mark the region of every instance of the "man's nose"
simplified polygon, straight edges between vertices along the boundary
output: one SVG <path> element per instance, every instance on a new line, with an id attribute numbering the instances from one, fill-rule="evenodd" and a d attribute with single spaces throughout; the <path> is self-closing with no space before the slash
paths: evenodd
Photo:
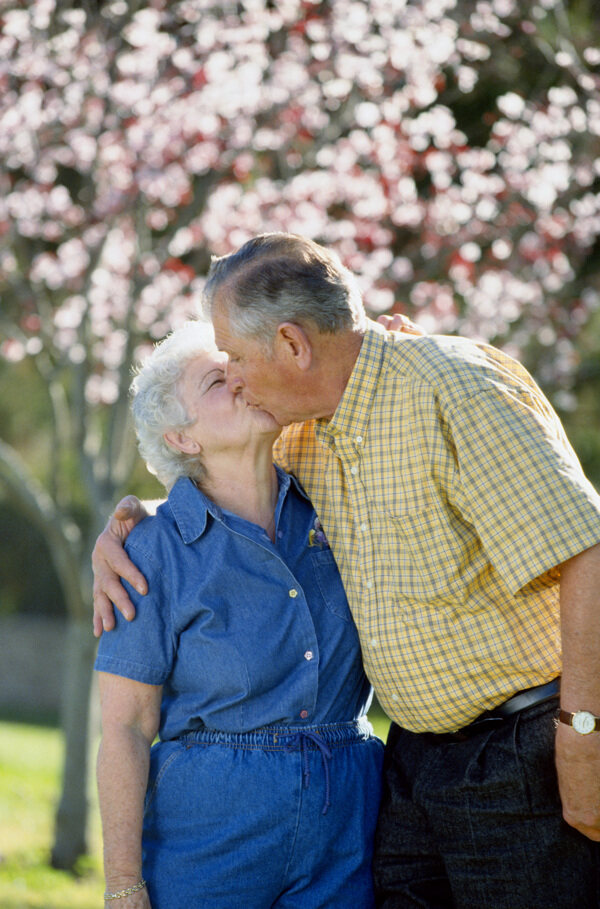
<path id="1" fill-rule="evenodd" d="M 228 364 L 226 372 L 226 380 L 229 391 L 233 393 L 239 393 L 243 387 L 243 383 L 238 373 Z"/>

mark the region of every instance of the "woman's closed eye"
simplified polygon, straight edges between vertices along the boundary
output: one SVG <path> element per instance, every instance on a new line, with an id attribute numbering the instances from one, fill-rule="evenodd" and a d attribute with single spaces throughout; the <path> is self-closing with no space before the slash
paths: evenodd
<path id="1" fill-rule="evenodd" d="M 209 392 L 212 388 L 217 387 L 225 383 L 225 371 L 221 369 L 213 369 L 205 376 L 202 384 L 204 388 L 204 392 Z"/>

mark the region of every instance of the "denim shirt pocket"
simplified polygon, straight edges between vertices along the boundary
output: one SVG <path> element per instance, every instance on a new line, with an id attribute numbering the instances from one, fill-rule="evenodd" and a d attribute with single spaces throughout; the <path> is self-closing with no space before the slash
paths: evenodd
<path id="1" fill-rule="evenodd" d="M 316 549 L 310 553 L 315 576 L 320 592 L 327 607 L 333 614 L 347 622 L 353 621 L 348 602 L 336 562 L 330 549 Z"/>

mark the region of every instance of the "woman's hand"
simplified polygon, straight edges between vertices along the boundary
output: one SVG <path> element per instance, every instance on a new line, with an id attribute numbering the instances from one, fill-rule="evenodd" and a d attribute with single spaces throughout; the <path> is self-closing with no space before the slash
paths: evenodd
<path id="1" fill-rule="evenodd" d="M 406 316 L 400 313 L 394 313 L 390 315 L 380 315 L 376 321 L 390 331 L 396 331 L 415 336 L 422 336 L 427 333 L 410 319 Z"/>
<path id="2" fill-rule="evenodd" d="M 94 572 L 94 581 L 93 594 L 94 606 L 93 627 L 95 636 L 99 637 L 103 630 L 109 631 L 115 626 L 113 602 L 127 620 L 132 620 L 135 615 L 135 609 L 121 583 L 120 578 L 127 580 L 140 594 L 147 593 L 147 585 L 143 576 L 126 555 L 123 546 L 128 535 L 135 525 L 148 515 L 140 500 L 133 496 L 127 496 L 119 502 L 105 529 L 97 539 L 92 555 L 92 564 Z"/>

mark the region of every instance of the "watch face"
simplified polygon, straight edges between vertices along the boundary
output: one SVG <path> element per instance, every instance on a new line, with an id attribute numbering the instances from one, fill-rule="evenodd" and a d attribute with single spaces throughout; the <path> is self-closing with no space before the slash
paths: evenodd
<path id="1" fill-rule="evenodd" d="M 574 730 L 581 734 L 588 734 L 595 730 L 595 723 L 596 723 L 594 715 L 587 711 L 578 711 L 573 716 L 572 723 Z"/>

